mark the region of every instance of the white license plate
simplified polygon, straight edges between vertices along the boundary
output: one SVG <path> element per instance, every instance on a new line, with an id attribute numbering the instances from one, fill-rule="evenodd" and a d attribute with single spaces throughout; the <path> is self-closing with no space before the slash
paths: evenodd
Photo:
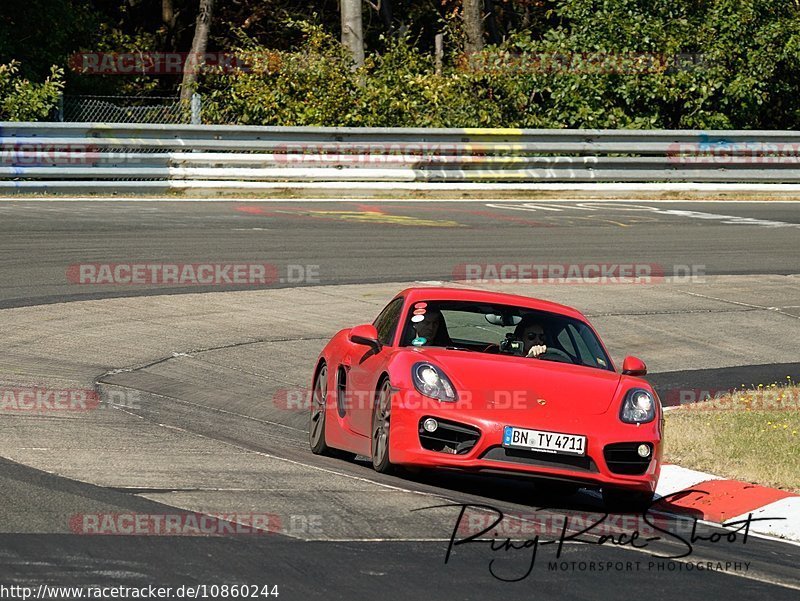
<path id="1" fill-rule="evenodd" d="M 566 454 L 584 456 L 586 452 L 586 436 L 526 429 L 504 426 L 503 447 L 531 450 L 542 452 Z"/>

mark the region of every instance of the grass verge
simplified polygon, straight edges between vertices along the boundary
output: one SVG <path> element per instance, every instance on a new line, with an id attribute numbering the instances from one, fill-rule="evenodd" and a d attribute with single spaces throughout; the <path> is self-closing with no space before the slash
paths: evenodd
<path id="1" fill-rule="evenodd" d="M 699 403 L 679 407 L 666 411 L 665 440 L 665 461 L 727 478 L 741 480 L 800 493 L 800 386 L 790 380 L 786 385 L 772 385 L 730 392 Z"/>

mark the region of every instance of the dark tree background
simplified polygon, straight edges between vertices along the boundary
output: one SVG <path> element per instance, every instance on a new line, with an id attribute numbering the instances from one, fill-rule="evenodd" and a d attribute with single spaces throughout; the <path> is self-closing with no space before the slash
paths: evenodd
<path id="1" fill-rule="evenodd" d="M 227 123 L 346 125 L 544 127 L 797 128 L 800 117 L 800 6 L 796 0 L 365 0 L 361 1 L 366 61 L 355 72 L 341 43 L 339 0 L 201 0 L 0 0 L 0 118 L 33 118 L 46 115 L 62 88 L 65 94 L 179 95 L 183 78 L 180 74 L 101 75 L 76 72 L 71 59 L 80 52 L 185 53 L 202 41 L 208 52 L 234 54 L 247 66 L 238 72 L 199 68 L 197 80 L 186 83 L 206 98 L 205 120 Z M 195 34 L 201 4 L 213 4 L 207 39 L 198 40 Z M 442 56 L 435 56 L 437 35 L 444 41 Z"/>

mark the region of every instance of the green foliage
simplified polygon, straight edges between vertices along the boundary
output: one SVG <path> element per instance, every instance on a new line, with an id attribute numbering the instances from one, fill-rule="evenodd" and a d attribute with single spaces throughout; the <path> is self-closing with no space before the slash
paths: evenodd
<path id="1" fill-rule="evenodd" d="M 283 125 L 462 127 L 595 128 L 797 129 L 800 121 L 800 5 L 797 0 L 513 0 L 493 3 L 496 11 L 487 18 L 487 39 L 502 40 L 466 60 L 461 54 L 460 1 L 392 0 L 389 23 L 371 9 L 365 9 L 366 65 L 354 71 L 339 41 L 338 0 L 299 4 L 291 0 L 238 0 L 217 5 L 209 52 L 235 53 L 250 66 L 244 70 L 208 72 L 201 77 L 198 90 L 204 95 L 204 116 L 208 122 Z M 4 90 L 22 90 L 3 93 L 4 113 L 44 115 L 62 79 L 61 72 L 50 74 L 51 65 L 65 67 L 76 52 L 186 52 L 190 46 L 196 9 L 195 0 L 175 0 L 175 23 L 162 23 L 159 0 L 4 0 L 0 18 L 0 64 L 17 61 L 22 72 L 9 65 L 2 74 Z M 181 79 L 174 75 L 96 75 L 67 72 L 66 86 L 69 94 L 174 95 Z M 433 55 L 434 34 L 444 32 L 446 54 L 442 73 L 436 73 Z"/>
<path id="2" fill-rule="evenodd" d="M 33 81 L 42 81 L 49 75 L 52 65 L 66 67 L 69 55 L 77 50 L 79 45 L 90 44 L 93 40 L 100 16 L 88 0 L 0 0 L 0 65 L 15 60 L 19 62 L 21 75 Z"/>
<path id="3" fill-rule="evenodd" d="M 138 96 L 159 95 L 159 76 L 140 73 L 131 73 L 123 76 L 112 74 L 95 74 L 79 76 L 79 71 L 73 68 L 68 86 L 72 94 Z M 152 48 L 158 48 L 158 37 L 154 34 L 142 31 L 127 33 L 119 28 L 104 24 L 100 26 L 98 40 L 91 48 L 87 47 L 81 50 L 88 52 L 129 55 L 146 54 L 153 52 Z"/>
<path id="4" fill-rule="evenodd" d="M 626 72 L 603 74 L 567 73 L 535 78 L 546 99 L 543 107 L 557 122 L 584 127 L 747 128 L 788 128 L 797 126 L 800 95 L 800 55 L 797 51 L 800 38 L 800 11 L 794 0 L 719 0 L 712 2 L 658 0 L 561 0 L 556 11 L 564 24 L 553 29 L 540 41 L 522 40 L 518 45 L 524 50 L 577 53 L 650 53 L 664 57 L 665 68 L 642 73 Z"/>
<path id="5" fill-rule="evenodd" d="M 713 2 L 662 0 L 561 0 L 555 3 L 553 18 L 560 23 L 538 38 L 526 31 L 513 34 L 503 42 L 465 60 L 452 48 L 442 74 L 435 74 L 433 57 L 407 36 L 384 37 L 382 51 L 369 53 L 363 70 L 353 71 L 336 39 L 317 25 L 297 24 L 305 36 L 298 51 L 269 51 L 251 40 L 238 52 L 253 62 L 250 72 L 217 73 L 205 78 L 200 91 L 211 95 L 206 116 L 211 122 L 283 125 L 343 125 L 428 127 L 669 128 L 797 128 L 800 113 L 800 11 L 793 0 L 720 0 Z"/>
<path id="6" fill-rule="evenodd" d="M 7 65 L 0 65 L 0 121 L 34 121 L 44 119 L 49 115 L 56 105 L 60 92 L 63 87 L 63 72 L 55 67 L 51 69 L 50 75 L 42 84 L 33 83 L 19 75 L 19 64 L 13 61 Z"/>
<path id="7" fill-rule="evenodd" d="M 251 68 L 229 73 L 219 72 L 206 75 L 199 89 L 205 98 L 204 115 L 209 122 L 251 124 L 296 125 L 447 127 L 467 124 L 489 126 L 505 120 L 501 104 L 491 98 L 492 89 L 470 75 L 451 69 L 440 75 L 435 74 L 433 57 L 417 50 L 408 38 L 401 36 L 385 40 L 386 51 L 369 55 L 363 68 L 354 71 L 347 55 L 337 40 L 315 25 L 295 24 L 306 33 L 302 51 L 292 52 L 271 51 L 251 44 L 240 49 L 236 55 Z"/>

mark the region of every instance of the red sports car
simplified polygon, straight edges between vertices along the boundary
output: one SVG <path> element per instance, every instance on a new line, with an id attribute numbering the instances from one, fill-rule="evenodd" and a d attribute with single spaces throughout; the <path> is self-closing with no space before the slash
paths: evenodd
<path id="1" fill-rule="evenodd" d="M 619 374 L 592 326 L 579 311 L 562 305 L 521 296 L 484 291 L 447 288 L 410 288 L 399 293 L 372 323 L 339 331 L 325 346 L 315 366 L 310 424 L 310 443 L 313 453 L 352 457 L 356 455 L 371 457 L 375 470 L 388 473 L 395 465 L 536 476 L 555 488 L 600 487 L 609 506 L 643 507 L 651 502 L 660 472 L 663 427 L 661 403 L 651 385 L 641 377 L 647 372 L 643 361 L 627 356 Z"/>

